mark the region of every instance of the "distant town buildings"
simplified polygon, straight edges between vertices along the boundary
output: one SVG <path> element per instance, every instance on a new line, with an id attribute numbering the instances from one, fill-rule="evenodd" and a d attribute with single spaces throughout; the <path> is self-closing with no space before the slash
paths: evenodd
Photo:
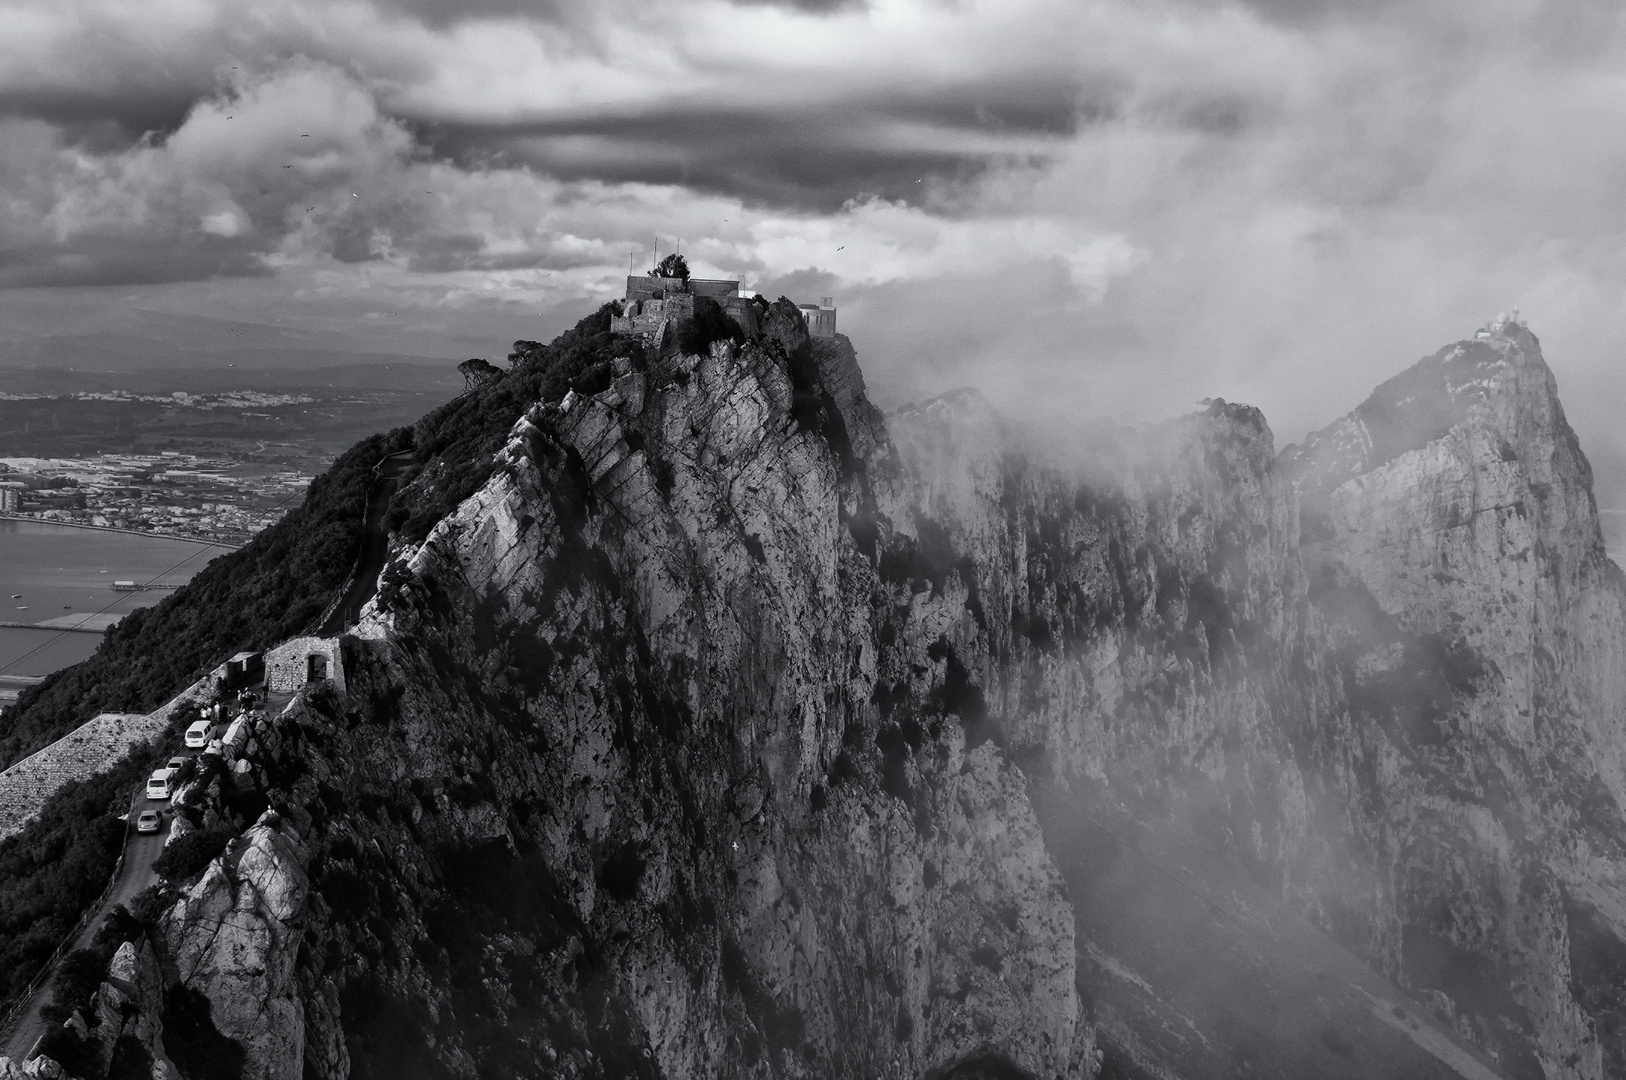
<path id="1" fill-rule="evenodd" d="M 167 451 L 156 455 L 104 454 L 88 458 L 7 458 L 0 461 L 6 479 L 0 481 L 0 512 L 39 520 L 148 532 L 239 544 L 282 517 L 310 482 L 310 476 L 289 471 L 245 468 L 238 462 Z"/>

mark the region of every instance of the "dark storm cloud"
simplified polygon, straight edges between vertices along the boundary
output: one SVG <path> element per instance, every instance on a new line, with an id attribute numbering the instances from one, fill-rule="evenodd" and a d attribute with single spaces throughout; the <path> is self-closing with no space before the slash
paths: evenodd
<path id="1" fill-rule="evenodd" d="M 681 239 L 697 265 L 769 288 L 833 295 L 890 382 L 916 395 L 974 378 L 1011 405 L 1036 392 L 1045 408 L 1158 416 L 1210 395 L 1261 404 L 1280 433 L 1322 424 L 1402 363 L 1519 302 L 1557 357 L 1590 358 L 1565 375 L 1584 440 L 1617 423 L 1620 377 L 1608 360 L 1626 350 L 1626 208 L 1617 195 L 1626 170 L 1623 10 L 1600 0 L 1502 0 L 1471 9 L 1437 0 L 1103 0 L 780 2 L 714 0 L 263 2 L 19 0 L 0 14 L 0 285 L 211 280 L 197 291 L 301 281 L 300 311 L 319 293 L 337 310 L 567 312 L 612 296 L 630 255 Z"/>
<path id="2" fill-rule="evenodd" d="M 814 14 L 826 14 L 855 9 L 860 9 L 868 6 L 867 0 L 730 0 L 739 7 L 779 7 Z"/>
<path id="3" fill-rule="evenodd" d="M 992 167 L 1017 160 L 1016 155 L 987 151 L 854 144 L 839 117 L 821 116 L 802 125 L 785 116 L 680 114 L 664 117 L 496 127 L 445 126 L 426 132 L 431 149 L 468 165 L 491 162 L 526 165 L 561 179 L 672 184 L 783 208 L 834 210 L 861 193 L 918 202 L 923 180 L 968 185 Z"/>
<path id="4" fill-rule="evenodd" d="M 203 280 L 214 277 L 248 277 L 269 275 L 270 271 L 261 259 L 259 246 L 216 237 L 191 237 L 179 242 L 166 237 L 165 258 L 154 259 L 151 234 L 122 237 L 104 236 L 68 252 L 51 245 L 17 245 L 0 248 L 0 288 L 27 286 L 59 287 L 157 284 Z"/>
<path id="5" fill-rule="evenodd" d="M 1364 18 L 1376 16 L 1389 10 L 1402 0 L 1241 0 L 1243 6 L 1277 22 L 1288 25 L 1305 26 L 1335 18 Z"/>
<path id="6" fill-rule="evenodd" d="M 373 0 L 373 6 L 382 12 L 411 18 L 431 28 L 442 29 L 466 22 L 496 18 L 555 23 L 565 21 L 570 15 L 571 5 L 561 0 Z"/>
<path id="7" fill-rule="evenodd" d="M 128 87 L 118 93 L 86 88 L 34 88 L 0 91 L 0 117 L 39 119 L 58 129 L 66 141 L 99 153 L 125 149 L 147 134 L 166 135 L 177 129 L 196 102 L 208 93 L 209 85 L 190 85 L 182 83 L 139 88 Z"/>
<path id="8" fill-rule="evenodd" d="M 503 124 L 441 123 L 414 128 L 431 152 L 471 166 L 489 163 L 524 164 L 561 178 L 675 184 L 787 208 L 832 211 L 861 194 L 920 203 L 926 194 L 973 185 L 992 168 L 1040 167 L 1048 149 L 1076 133 L 1081 117 L 1100 122 L 1117 111 L 1115 96 L 1103 88 L 1087 96 L 1075 80 L 944 86 L 934 91 L 898 86 L 893 96 L 765 109 L 696 104 L 685 107 L 664 106 L 634 114 L 582 116 Z"/>

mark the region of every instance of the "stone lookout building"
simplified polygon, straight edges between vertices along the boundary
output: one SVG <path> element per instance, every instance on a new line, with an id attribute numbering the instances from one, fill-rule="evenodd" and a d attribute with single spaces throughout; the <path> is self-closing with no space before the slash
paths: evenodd
<path id="1" fill-rule="evenodd" d="M 758 332 L 758 309 L 751 297 L 741 295 L 738 281 L 649 274 L 629 276 L 621 315 L 612 317 L 611 330 L 620 333 L 641 333 L 656 341 L 668 321 L 693 316 L 695 297 L 708 297 L 716 301 L 749 337 Z M 833 337 L 836 333 L 836 309 L 831 297 L 823 297 L 819 304 L 799 304 L 812 337 Z"/>

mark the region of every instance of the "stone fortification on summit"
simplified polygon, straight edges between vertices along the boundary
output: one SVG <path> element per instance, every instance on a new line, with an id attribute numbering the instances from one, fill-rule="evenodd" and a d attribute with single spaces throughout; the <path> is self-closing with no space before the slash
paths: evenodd
<path id="1" fill-rule="evenodd" d="M 645 275 L 629 275 L 620 314 L 612 318 L 611 330 L 621 333 L 640 333 L 656 339 L 667 322 L 693 316 L 696 297 L 705 297 L 716 301 L 748 337 L 758 332 L 758 306 L 752 297 L 741 294 L 739 280 L 705 279 L 653 272 Z M 808 333 L 814 337 L 834 337 L 836 333 L 836 310 L 832 298 L 823 296 L 819 304 L 797 304 L 808 324 Z"/>

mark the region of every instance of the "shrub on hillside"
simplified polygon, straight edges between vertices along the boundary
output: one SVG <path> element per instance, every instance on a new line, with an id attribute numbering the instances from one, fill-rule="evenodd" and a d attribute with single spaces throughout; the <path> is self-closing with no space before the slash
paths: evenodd
<path id="1" fill-rule="evenodd" d="M 67 1011 L 86 1007 L 105 976 L 109 956 L 104 956 L 94 949 L 82 948 L 71 951 L 60 961 L 53 979 L 53 1001 Z"/>
<path id="2" fill-rule="evenodd" d="M 645 362 L 641 341 L 608 330 L 615 306 L 607 304 L 546 346 L 533 341 L 516 341 L 508 372 L 424 416 L 412 429 L 413 467 L 392 499 L 385 523 L 411 543 L 420 542 L 439 519 L 485 484 L 492 472 L 494 457 L 525 410 L 539 400 L 558 400 L 571 390 L 588 394 L 608 387 L 612 361 L 619 357 L 630 358 L 637 367 Z"/>
<path id="3" fill-rule="evenodd" d="M 374 466 L 382 456 L 406 447 L 411 431 L 399 428 L 387 435 L 372 435 L 341 455 L 329 469 L 312 483 L 302 504 L 241 549 L 216 557 L 184 586 L 153 607 L 139 608 L 108 629 L 94 657 L 61 670 L 25 691 L 0 717 L 0 768 L 37 750 L 101 711 L 152 711 L 234 652 L 268 647 L 305 629 L 322 611 L 349 574 L 362 540 L 365 492 Z"/>
<path id="4" fill-rule="evenodd" d="M 200 829 L 170 840 L 154 863 L 154 870 L 162 877 L 172 882 L 184 881 L 202 871 L 214 858 L 222 853 L 230 841 L 236 835 L 236 830 L 227 825 L 219 824 L 206 829 Z"/>
<path id="5" fill-rule="evenodd" d="M 139 941 L 145 935 L 148 924 L 132 912 L 131 908 L 123 904 L 115 904 L 108 912 L 94 937 L 92 948 L 110 959 L 122 943 L 128 941 Z M 154 886 L 132 899 L 131 906 L 136 905 L 142 898 L 159 886 Z"/>
<path id="6" fill-rule="evenodd" d="M 104 773 L 66 785 L 45 803 L 38 816 L 17 834 L 0 843 L 0 1010 L 12 1003 L 74 926 L 85 909 L 102 894 L 120 854 L 127 828 L 125 818 L 129 797 L 156 762 L 160 752 L 150 745 L 139 749 Z"/>
<path id="7" fill-rule="evenodd" d="M 129 904 L 128 911 L 130 919 L 145 932 L 149 932 L 155 927 L 160 916 L 172 908 L 176 897 L 174 889 L 161 883 L 150 886 L 134 897 Z M 120 908 L 115 907 L 115 913 Z"/>
<path id="8" fill-rule="evenodd" d="M 692 316 L 680 320 L 676 328 L 678 346 L 684 355 L 705 355 L 715 341 L 743 342 L 745 336 L 739 325 L 722 307 L 717 301 L 709 297 L 697 296 L 694 301 L 694 312 Z"/>
<path id="9" fill-rule="evenodd" d="M 145 1046 L 132 1035 L 121 1035 L 115 1044 L 106 1080 L 149 1080 L 153 1075 L 153 1058 Z"/>
<path id="10" fill-rule="evenodd" d="M 38 1044 L 37 1053 L 61 1064 L 71 1076 L 81 1077 L 98 1075 L 99 1065 L 96 1044 L 80 1035 L 72 1029 L 64 1026 L 54 1026 L 47 1031 Z"/>

